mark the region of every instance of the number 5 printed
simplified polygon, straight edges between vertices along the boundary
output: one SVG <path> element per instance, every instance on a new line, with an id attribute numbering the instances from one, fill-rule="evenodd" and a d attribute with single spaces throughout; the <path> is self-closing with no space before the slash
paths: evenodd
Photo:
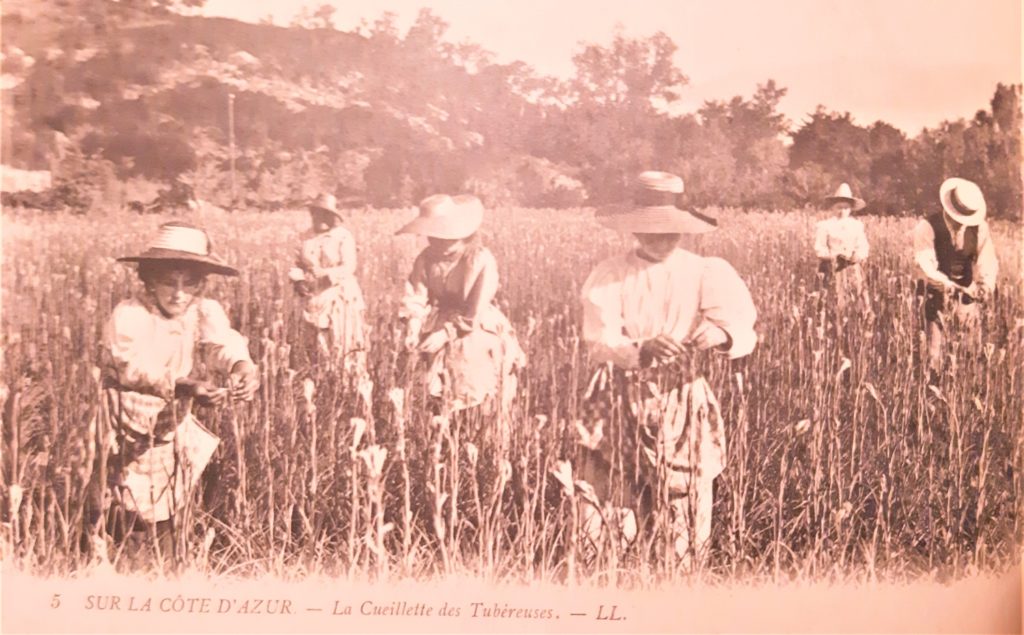
<path id="1" fill-rule="evenodd" d="M 51 600 L 51 608 L 56 609 L 60 607 L 60 594 L 54 594 Z"/>

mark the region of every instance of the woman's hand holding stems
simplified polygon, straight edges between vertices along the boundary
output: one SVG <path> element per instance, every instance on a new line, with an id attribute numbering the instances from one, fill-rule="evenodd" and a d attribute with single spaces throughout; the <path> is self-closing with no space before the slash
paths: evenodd
<path id="1" fill-rule="evenodd" d="M 175 387 L 175 397 L 182 398 L 194 398 L 201 406 L 219 406 L 231 400 L 249 401 L 253 399 L 260 383 L 255 365 L 247 360 L 242 360 L 235 363 L 230 372 L 228 387 L 219 387 L 209 381 L 186 378 L 177 380 Z"/>
<path id="2" fill-rule="evenodd" d="M 726 347 L 731 344 L 731 338 L 723 329 L 713 324 L 705 323 L 694 336 L 689 345 L 683 344 L 665 334 L 643 341 L 640 347 L 640 360 L 642 366 L 649 366 L 655 361 L 664 362 L 688 353 L 688 347 L 692 346 L 699 350 L 706 350 Z"/>

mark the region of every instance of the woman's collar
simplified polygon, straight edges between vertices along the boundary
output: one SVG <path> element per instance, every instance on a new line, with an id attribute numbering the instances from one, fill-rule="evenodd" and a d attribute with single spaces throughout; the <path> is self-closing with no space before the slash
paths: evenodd
<path id="1" fill-rule="evenodd" d="M 655 260 L 642 253 L 639 247 L 635 247 L 629 252 L 628 257 L 632 262 L 645 266 L 657 265 L 667 263 L 678 258 L 682 255 L 696 255 L 678 246 L 663 260 Z"/>
<path id="2" fill-rule="evenodd" d="M 428 261 L 436 263 L 450 263 L 458 261 L 461 258 L 467 253 L 468 249 L 467 245 L 462 245 L 461 247 L 452 251 L 451 253 L 439 254 L 433 251 L 428 248 L 427 253 Z"/>

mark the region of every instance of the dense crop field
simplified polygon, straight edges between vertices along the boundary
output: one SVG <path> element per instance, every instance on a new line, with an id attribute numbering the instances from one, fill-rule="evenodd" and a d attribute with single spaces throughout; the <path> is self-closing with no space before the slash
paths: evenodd
<path id="1" fill-rule="evenodd" d="M 218 573 L 294 576 L 320 572 L 360 578 L 465 573 L 501 580 L 578 579 L 634 586 L 683 575 L 652 535 L 648 548 L 620 551 L 612 539 L 595 558 L 570 530 L 577 490 L 560 482 L 579 442 L 575 422 L 585 415 L 580 401 L 592 370 L 579 338 L 579 288 L 596 261 L 626 248 L 629 242 L 598 227 L 585 211 L 500 209 L 490 212 L 483 235 L 502 267 L 501 302 L 530 358 L 513 414 L 513 439 L 506 460 L 468 422 L 427 416 L 402 349 L 395 307 L 418 244 L 392 233 L 412 211 L 365 211 L 349 220 L 360 247 L 359 273 L 371 325 L 370 382 L 350 383 L 317 371 L 308 377 L 289 370 L 290 347 L 297 344 L 297 304 L 285 277 L 307 217 L 303 212 L 200 217 L 218 252 L 244 271 L 240 280 L 214 281 L 207 293 L 222 301 L 261 368 L 264 386 L 254 403 L 199 415 L 223 439 L 201 495 L 177 537 L 186 566 Z M 811 215 L 723 213 L 722 230 L 690 244 L 693 250 L 729 259 L 748 283 L 759 310 L 760 345 L 753 355 L 728 367 L 721 361 L 708 362 L 730 435 L 728 465 L 716 484 L 712 558 L 701 573 L 704 579 L 804 576 L 819 579 L 899 579 L 1001 568 L 1012 561 L 1021 538 L 1024 337 L 1019 226 L 996 225 L 1001 289 L 986 311 L 982 342 L 950 348 L 953 361 L 937 392 L 926 387 L 917 351 L 921 345 L 907 236 L 912 220 L 867 219 L 872 252 L 867 271 L 876 319 L 855 308 L 846 315 L 819 314 L 815 289 Z M 95 471 L 96 358 L 100 331 L 113 306 L 138 286 L 133 269 L 112 259 L 140 249 L 164 218 L 131 216 L 98 219 L 6 216 L 3 221 L 3 457 L 0 505 L 5 555 L 34 570 L 65 572 L 89 563 L 83 517 L 86 486 Z"/>

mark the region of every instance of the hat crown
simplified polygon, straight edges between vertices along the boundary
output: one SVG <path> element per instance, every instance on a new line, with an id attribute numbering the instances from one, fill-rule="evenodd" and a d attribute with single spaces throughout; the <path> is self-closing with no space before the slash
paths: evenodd
<path id="1" fill-rule="evenodd" d="M 188 224 L 172 222 L 161 225 L 159 232 L 148 248 L 152 250 L 157 249 L 178 251 L 199 256 L 209 256 L 211 252 L 211 245 L 208 235 L 204 230 Z"/>
<path id="2" fill-rule="evenodd" d="M 681 177 L 667 172 L 659 171 L 644 171 L 637 177 L 637 189 L 680 194 L 684 192 L 684 183 Z"/>
<path id="3" fill-rule="evenodd" d="M 851 188 L 848 183 L 842 182 L 838 187 L 833 195 L 834 198 L 853 198 L 853 193 Z"/>
<path id="4" fill-rule="evenodd" d="M 333 194 L 325 193 L 321 193 L 310 206 L 314 207 L 326 209 L 329 211 L 337 211 L 337 199 Z"/>
<path id="5" fill-rule="evenodd" d="M 452 215 L 454 204 L 452 197 L 446 194 L 435 194 L 424 199 L 418 204 L 420 215 L 425 218 L 433 218 L 444 217 Z"/>
<path id="6" fill-rule="evenodd" d="M 238 275 L 238 270 L 225 264 L 213 251 L 213 245 L 206 231 L 193 225 L 178 221 L 174 221 L 161 225 L 157 234 L 144 252 L 138 255 L 124 256 L 116 259 L 121 262 L 174 261 L 190 261 L 200 263 L 213 272 L 225 275 Z"/>
<path id="7" fill-rule="evenodd" d="M 854 211 L 862 210 L 866 205 L 865 201 L 854 195 L 852 189 L 848 183 L 844 182 L 840 184 L 832 195 L 825 197 L 823 201 L 825 205 L 830 207 L 839 203 L 848 203 Z"/>
<path id="8" fill-rule="evenodd" d="M 462 239 L 470 236 L 479 230 L 484 214 L 484 208 L 480 199 L 473 195 L 463 194 L 452 196 L 445 194 L 435 194 L 420 201 L 417 216 L 398 230 L 398 234 L 409 233 L 441 239 Z"/>
<path id="9" fill-rule="evenodd" d="M 957 211 L 962 214 L 969 215 L 974 214 L 984 207 L 985 203 L 983 195 L 979 187 L 971 181 L 963 181 L 955 185 L 950 192 L 950 199 L 952 204 Z"/>
<path id="10" fill-rule="evenodd" d="M 419 204 L 420 216 L 425 219 L 444 218 L 456 218 L 464 214 L 483 210 L 482 202 L 474 195 L 458 195 L 454 197 L 446 194 L 436 194 L 423 199 Z"/>
<path id="11" fill-rule="evenodd" d="M 634 183 L 631 202 L 611 205 L 597 211 L 597 219 L 604 225 L 617 230 L 632 233 L 654 233 L 699 234 L 713 231 L 717 225 L 717 220 L 696 211 L 683 209 L 681 203 L 684 184 L 680 176 L 661 171 L 646 171 L 639 174 Z"/>
<path id="12" fill-rule="evenodd" d="M 968 225 L 977 225 L 984 220 L 987 210 L 985 199 L 979 186 L 971 181 L 957 177 L 952 177 L 945 180 L 940 187 L 940 199 L 945 215 L 957 222 Z"/>

